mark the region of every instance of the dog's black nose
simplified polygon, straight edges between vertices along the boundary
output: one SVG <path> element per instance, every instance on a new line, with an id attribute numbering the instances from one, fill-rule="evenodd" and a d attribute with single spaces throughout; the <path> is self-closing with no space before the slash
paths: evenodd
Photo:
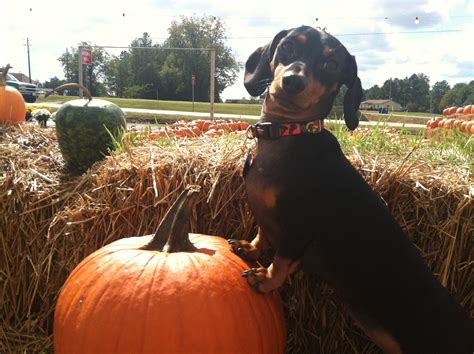
<path id="1" fill-rule="evenodd" d="M 288 93 L 291 94 L 297 94 L 301 92 L 305 89 L 306 85 L 306 80 L 303 76 L 290 73 L 292 74 L 286 75 L 284 76 L 282 82 L 283 89 Z"/>

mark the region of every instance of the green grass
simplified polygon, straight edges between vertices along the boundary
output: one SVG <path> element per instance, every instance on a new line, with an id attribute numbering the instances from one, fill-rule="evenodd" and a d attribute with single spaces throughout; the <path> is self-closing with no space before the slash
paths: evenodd
<path id="1" fill-rule="evenodd" d="M 370 129 L 370 133 L 356 130 L 354 134 L 350 135 L 344 125 L 339 125 L 329 122 L 329 126 L 331 130 L 337 137 L 345 153 L 352 154 L 356 150 L 361 156 L 380 157 L 387 156 L 393 159 L 403 159 L 410 155 L 410 159 L 420 159 L 435 164 L 447 164 L 466 171 L 470 171 L 474 163 L 474 142 L 473 135 L 464 134 L 456 130 L 451 130 L 444 133 L 442 137 L 425 139 L 423 131 L 417 131 L 405 129 L 401 129 L 396 133 L 392 130 L 385 128 L 383 123 L 377 125 Z"/>
<path id="2" fill-rule="evenodd" d="M 108 97 L 97 97 L 112 102 L 123 108 L 134 108 L 158 110 L 188 111 L 189 112 L 193 111 L 192 102 L 182 101 L 165 101 L 142 99 L 132 99 Z M 250 115 L 260 115 L 261 105 L 257 104 L 241 104 L 215 103 L 215 113 Z M 50 102 L 63 103 L 70 100 L 77 99 L 75 96 L 50 96 L 46 98 L 38 98 L 37 103 Z M 208 113 L 210 110 L 210 103 L 206 102 L 195 102 L 194 107 L 194 111 Z"/>

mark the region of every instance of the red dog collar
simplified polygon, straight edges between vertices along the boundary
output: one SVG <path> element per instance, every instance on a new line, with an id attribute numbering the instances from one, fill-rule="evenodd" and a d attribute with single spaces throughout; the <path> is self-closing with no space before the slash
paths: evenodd
<path id="1" fill-rule="evenodd" d="M 248 138 L 276 139 L 282 137 L 284 137 L 305 134 L 316 134 L 322 131 L 323 125 L 323 120 L 314 120 L 316 121 L 302 122 L 281 123 L 267 122 L 263 122 L 255 124 L 250 126 L 248 132 Z"/>

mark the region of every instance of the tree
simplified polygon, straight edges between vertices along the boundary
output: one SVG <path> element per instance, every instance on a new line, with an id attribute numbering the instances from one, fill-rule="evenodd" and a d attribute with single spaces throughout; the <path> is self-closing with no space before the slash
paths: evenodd
<path id="1" fill-rule="evenodd" d="M 109 55 L 105 52 L 103 48 L 92 47 L 92 65 L 83 65 L 83 72 L 84 84 L 90 91 L 93 96 L 103 96 L 107 94 L 107 90 L 103 82 L 105 78 L 105 74 L 109 59 Z M 62 54 L 58 59 L 63 67 L 64 72 L 68 82 L 79 82 L 78 67 L 79 52 L 78 48 L 71 47 L 70 50 Z M 91 46 L 91 44 L 87 42 L 83 42 L 78 45 L 87 46 Z"/>
<path id="2" fill-rule="evenodd" d="M 385 81 L 381 89 L 382 93 L 381 92 L 380 98 L 387 98 L 399 103 L 403 106 L 406 104 L 406 81 L 396 78 L 392 79 L 392 78 Z"/>
<path id="3" fill-rule="evenodd" d="M 109 62 L 105 72 L 105 82 L 107 87 L 111 94 L 117 97 L 125 97 L 129 75 L 129 69 L 128 71 L 129 63 L 129 58 L 130 53 L 126 51 L 122 51 L 118 57 L 114 56 Z"/>
<path id="4" fill-rule="evenodd" d="M 170 36 L 165 42 L 165 47 L 182 48 L 216 48 L 216 66 L 215 99 L 220 102 L 220 95 L 224 89 L 235 82 L 240 67 L 230 48 L 225 45 L 225 27 L 223 22 L 217 18 L 211 16 L 207 17 L 182 17 L 180 21 L 173 21 L 168 31 Z M 160 71 L 160 75 L 166 82 L 173 83 L 169 88 L 178 100 L 191 100 L 191 77 L 194 73 L 197 77 L 197 84 L 195 88 L 195 98 L 199 101 L 209 101 L 210 75 L 210 53 L 206 51 L 173 51 L 166 58 L 164 66 Z"/>
<path id="5" fill-rule="evenodd" d="M 444 81 L 437 82 L 434 84 L 431 90 L 431 112 L 434 113 L 441 113 L 442 111 L 445 107 L 440 107 L 441 100 L 446 93 L 450 90 L 450 86 L 446 80 L 442 80 Z"/>
<path id="6" fill-rule="evenodd" d="M 406 105 L 408 110 L 419 111 L 428 111 L 430 102 L 429 87 L 429 78 L 424 74 L 412 74 L 409 79 L 408 77 L 406 90 L 407 100 Z"/>
<path id="7" fill-rule="evenodd" d="M 458 107 L 473 103 L 474 101 L 474 80 L 468 83 L 470 84 L 462 83 L 458 83 L 454 85 L 452 89 L 447 92 L 442 98 L 440 102 L 440 107 L 445 108 L 451 106 L 458 106 Z"/>
<path id="8" fill-rule="evenodd" d="M 49 81 L 45 81 L 41 86 L 45 88 L 48 88 L 53 89 L 67 82 L 65 81 L 67 80 L 61 80 L 55 76 L 52 79 L 51 77 Z"/>
<path id="9" fill-rule="evenodd" d="M 377 85 L 375 85 L 373 86 L 367 90 L 365 90 L 364 95 L 366 99 L 380 99 L 384 98 L 383 96 L 383 92 L 379 86 Z"/>

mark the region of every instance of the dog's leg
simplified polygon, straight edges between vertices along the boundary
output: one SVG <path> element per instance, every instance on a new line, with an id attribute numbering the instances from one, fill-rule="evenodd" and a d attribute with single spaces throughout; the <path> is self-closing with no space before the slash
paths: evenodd
<path id="1" fill-rule="evenodd" d="M 243 272 L 243 276 L 247 278 L 249 285 L 257 291 L 261 293 L 267 293 L 280 287 L 284 282 L 288 276 L 296 270 L 300 262 L 296 260 L 287 259 L 277 256 L 276 256 L 272 264 L 267 268 L 262 267 L 249 269 Z"/>
<path id="2" fill-rule="evenodd" d="M 368 337 L 380 348 L 387 354 L 402 354 L 400 347 L 396 340 L 391 335 L 384 331 L 380 329 L 371 329 L 365 327 L 359 323 L 359 325 Z"/>
<path id="3" fill-rule="evenodd" d="M 264 251 L 270 247 L 270 246 L 267 240 L 262 234 L 260 228 L 256 237 L 250 242 L 243 240 L 229 239 L 228 242 L 230 244 L 233 251 L 242 258 L 249 261 L 255 261 L 259 259 L 263 255 Z"/>
<path id="4" fill-rule="evenodd" d="M 402 352 L 399 344 L 393 336 L 365 315 L 358 311 L 354 311 L 354 308 L 348 306 L 347 308 L 349 312 L 353 318 L 355 322 L 373 342 L 387 354 L 402 354 Z"/>

